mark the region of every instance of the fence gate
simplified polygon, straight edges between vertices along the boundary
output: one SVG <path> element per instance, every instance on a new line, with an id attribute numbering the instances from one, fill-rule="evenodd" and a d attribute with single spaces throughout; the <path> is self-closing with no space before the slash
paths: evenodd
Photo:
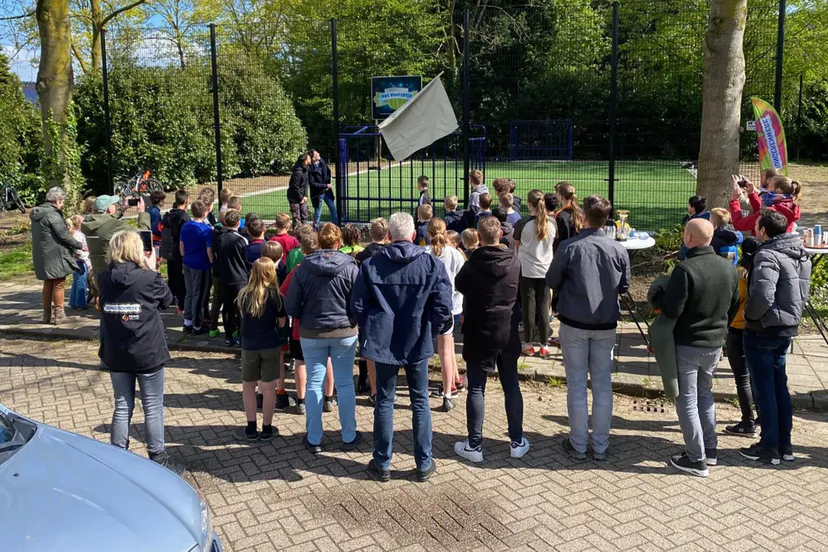
<path id="1" fill-rule="evenodd" d="M 343 127 L 339 135 L 337 172 L 341 175 L 340 188 L 337 194 L 341 202 L 340 217 L 343 223 L 366 223 L 377 217 L 388 217 L 392 212 L 405 211 L 414 215 L 419 195 L 416 183 L 421 175 L 429 178 L 429 191 L 436 216 L 442 216 L 444 212 L 443 204 L 445 197 L 455 195 L 462 200 L 464 196 L 464 186 L 463 133 L 458 131 L 413 154 L 410 158 L 402 161 L 394 160 L 383 141 L 378 127 L 372 125 Z M 486 160 L 486 129 L 479 125 L 472 125 L 472 134 L 469 138 L 470 170 L 477 169 L 485 172 Z"/>

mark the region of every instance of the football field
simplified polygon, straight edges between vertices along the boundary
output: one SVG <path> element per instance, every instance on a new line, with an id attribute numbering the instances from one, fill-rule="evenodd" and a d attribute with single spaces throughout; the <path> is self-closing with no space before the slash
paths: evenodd
<path id="1" fill-rule="evenodd" d="M 443 213 L 442 202 L 447 195 L 457 195 L 463 201 L 463 163 L 425 160 L 421 161 L 383 164 L 383 169 L 360 167 L 353 170 L 346 177 L 343 199 L 345 205 L 343 218 L 348 221 L 362 222 L 400 210 L 413 213 L 418 195 L 415 182 L 422 173 L 430 178 L 430 194 L 438 216 Z M 695 191 L 695 176 L 678 161 L 618 161 L 616 165 L 615 208 L 630 210 L 630 223 L 637 229 L 653 231 L 679 223 L 686 212 L 687 200 Z M 488 186 L 496 178 L 505 177 L 514 180 L 517 186 L 515 193 L 523 199 L 523 210 L 526 215 L 525 198 L 530 190 L 554 191 L 555 183 L 566 180 L 574 185 L 581 200 L 592 194 L 608 195 L 608 163 L 604 161 L 491 161 L 486 164 L 485 177 Z M 284 187 L 247 194 L 244 198 L 243 211 L 256 212 L 271 220 L 276 212 L 289 212 Z M 328 219 L 328 210 L 323 206 L 323 221 Z"/>

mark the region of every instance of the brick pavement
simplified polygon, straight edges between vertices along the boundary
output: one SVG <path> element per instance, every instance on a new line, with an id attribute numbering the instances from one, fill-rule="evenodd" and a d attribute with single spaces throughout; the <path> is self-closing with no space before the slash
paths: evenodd
<path id="1" fill-rule="evenodd" d="M 301 446 L 305 420 L 291 413 L 276 414 L 281 436 L 268 445 L 248 446 L 236 442 L 230 433 L 243 419 L 238 361 L 227 353 L 175 352 L 166 374 L 166 426 L 170 451 L 191 468 L 190 481 L 207 495 L 217 529 L 229 551 L 260 552 L 285 549 L 301 551 L 406 550 L 714 550 L 825 550 L 828 539 L 828 427 L 825 413 L 797 412 L 793 437 L 799 460 L 779 467 L 746 467 L 735 450 L 749 442 L 742 437 L 720 436 L 720 463 L 706 480 L 680 475 L 665 464 L 669 454 L 680 450 L 681 437 L 673 407 L 617 395 L 609 463 L 574 463 L 563 456 L 558 444 L 566 432 L 564 389 L 525 382 L 525 432 L 533 447 L 522 461 L 509 458 L 501 389 L 494 381 L 489 388 L 484 443 L 486 462 L 476 467 L 455 459 L 451 447 L 465 433 L 464 397 L 451 414 L 434 412 L 434 448 L 439 473 L 427 484 L 414 483 L 410 416 L 406 394 L 401 392 L 398 408 L 393 480 L 388 485 L 367 480 L 363 468 L 370 458 L 372 411 L 362 399 L 357 411 L 358 425 L 368 439 L 356 452 L 336 451 L 336 414 L 324 414 L 326 452 L 315 458 Z M 71 341 L 51 342 L 0 338 L 0 403 L 47 423 L 105 441 L 113 403 L 107 374 L 98 370 L 95 343 Z M 134 450 L 141 455 L 142 414 L 135 408 Z M 739 414 L 730 404 L 719 404 L 719 424 L 735 420 Z"/>
<path id="2" fill-rule="evenodd" d="M 97 340 L 99 335 L 97 314 L 91 310 L 82 313 L 67 311 L 73 318 L 72 322 L 58 328 L 40 324 L 40 286 L 7 281 L 0 284 L 0 335 L 17 334 L 88 339 Z M 828 347 L 818 335 L 798 337 L 794 344 L 794 353 L 788 356 L 788 371 L 790 388 L 796 405 L 803 408 L 815 408 L 828 411 Z M 663 389 L 659 368 L 654 357 L 647 352 L 645 344 L 635 325 L 631 323 L 622 323 L 619 333 L 613 381 L 616 388 L 630 394 L 655 396 Z M 206 336 L 185 336 L 181 331 L 181 319 L 172 308 L 162 313 L 162 318 L 167 328 L 167 339 L 170 347 L 188 350 L 211 351 L 227 351 L 222 336 L 210 339 Z M 545 381 L 550 378 L 566 380 L 560 353 L 551 360 L 524 359 L 520 365 L 525 378 Z M 735 385 L 726 360 L 723 360 L 716 378 L 714 390 L 720 400 L 736 400 Z"/>

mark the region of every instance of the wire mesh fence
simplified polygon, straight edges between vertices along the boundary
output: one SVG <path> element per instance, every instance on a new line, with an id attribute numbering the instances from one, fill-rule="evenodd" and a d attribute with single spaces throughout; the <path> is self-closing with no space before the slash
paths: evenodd
<path id="1" fill-rule="evenodd" d="M 520 196 L 535 188 L 551 192 L 558 181 L 572 181 L 581 197 L 592 194 L 610 196 L 616 206 L 630 211 L 633 225 L 652 231 L 680 222 L 693 191 L 700 138 L 705 33 L 709 7 L 707 2 L 628 0 L 620 2 L 579 0 L 491 9 L 483 4 L 468 11 L 436 12 L 425 17 L 392 17 L 384 12 L 332 21 L 294 15 L 260 23 L 264 29 L 241 25 L 193 26 L 181 32 L 170 29 L 113 30 L 105 36 L 111 166 L 107 159 L 106 113 L 98 106 L 79 124 L 88 126 L 84 173 L 102 189 L 114 180 L 149 168 L 169 188 L 198 184 L 229 188 L 242 197 L 245 212 L 256 211 L 268 219 L 287 208 L 287 176 L 299 153 L 313 147 L 328 161 L 336 177 L 340 211 L 346 220 L 363 221 L 399 209 L 413 211 L 418 176 L 429 176 L 437 208 L 446 195 L 467 196 L 467 168 L 483 169 L 488 183 L 499 177 L 515 180 Z M 440 73 L 460 123 L 458 132 L 404 161 L 393 160 L 377 132 L 372 114 L 371 77 L 421 74 L 424 84 Z M 746 73 L 743 122 L 753 119 L 748 99 L 755 95 L 773 102 L 777 70 L 778 0 L 750 1 L 745 41 Z M 800 85 L 798 73 L 782 74 L 783 116 L 788 126 L 795 124 Z M 758 174 L 756 135 L 745 127 L 742 137 L 743 172 L 751 178 Z M 81 85 L 89 99 L 102 100 L 102 82 L 91 80 Z"/>

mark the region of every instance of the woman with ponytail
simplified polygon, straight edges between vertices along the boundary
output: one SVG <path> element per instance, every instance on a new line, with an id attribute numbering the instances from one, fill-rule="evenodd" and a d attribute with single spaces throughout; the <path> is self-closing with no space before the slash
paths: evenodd
<path id="1" fill-rule="evenodd" d="M 553 248 L 556 252 L 560 243 L 577 235 L 580 231 L 582 227 L 582 212 L 580 208 L 577 194 L 574 186 L 567 182 L 561 182 L 556 186 L 559 209 L 555 215 L 557 228 L 557 233 Z"/>
<path id="2" fill-rule="evenodd" d="M 545 282 L 546 274 L 553 260 L 554 243 L 557 232 L 554 215 L 547 210 L 542 191 L 535 189 L 528 193 L 528 205 L 530 216 L 519 222 L 515 229 L 515 245 L 521 265 L 520 296 L 523 316 L 524 338 L 523 354 L 533 356 L 537 353 L 542 357 L 550 356 L 550 352 L 546 347 L 550 334 L 549 315 L 550 291 Z M 533 341 L 536 326 L 539 334 L 539 342 Z"/>
<path id="3" fill-rule="evenodd" d="M 793 232 L 794 226 L 800 217 L 800 209 L 799 204 L 802 194 L 802 187 L 800 183 L 785 176 L 779 175 L 771 178 L 768 185 L 768 191 L 760 197 L 754 184 L 742 176 L 733 176 L 733 193 L 729 208 L 735 230 L 753 233 L 756 222 L 764 208 L 776 211 L 784 215 L 788 223 L 787 232 Z M 753 211 L 749 216 L 744 216 L 740 205 L 741 189 L 740 182 L 744 184 L 744 188 Z"/>
<path id="4" fill-rule="evenodd" d="M 454 321 L 453 326 L 437 337 L 437 345 L 441 368 L 443 390 L 442 394 L 444 411 L 450 411 L 454 406 L 453 400 L 459 379 L 453 334 L 454 328 L 458 323 L 463 309 L 463 295 L 457 292 L 455 285 L 455 278 L 466 261 L 462 253 L 450 245 L 445 221 L 440 218 L 433 218 L 428 224 L 428 232 L 430 239 L 430 245 L 426 247 L 426 251 L 444 263 L 452 287 L 452 314 Z"/>

